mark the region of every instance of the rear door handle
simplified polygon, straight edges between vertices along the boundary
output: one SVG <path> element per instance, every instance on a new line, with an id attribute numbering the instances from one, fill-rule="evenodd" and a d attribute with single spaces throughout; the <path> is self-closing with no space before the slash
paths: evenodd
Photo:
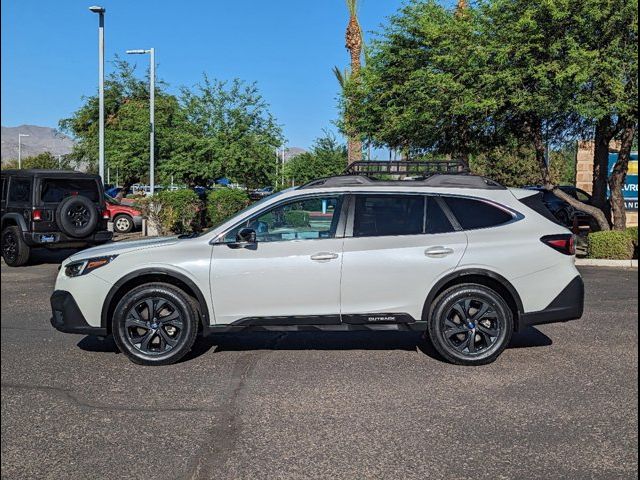
<path id="1" fill-rule="evenodd" d="M 436 258 L 440 258 L 454 253 L 453 249 L 441 246 L 435 246 L 437 247 L 432 247 L 425 250 L 425 255 L 429 257 Z"/>
<path id="2" fill-rule="evenodd" d="M 310 257 L 312 261 L 329 261 L 338 258 L 338 254 L 330 252 L 322 252 L 315 254 Z"/>

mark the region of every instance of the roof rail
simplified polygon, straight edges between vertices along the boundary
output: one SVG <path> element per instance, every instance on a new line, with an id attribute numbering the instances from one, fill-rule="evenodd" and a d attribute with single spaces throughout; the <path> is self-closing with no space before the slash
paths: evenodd
<path id="1" fill-rule="evenodd" d="M 439 173 L 454 174 L 469 173 L 469 169 L 465 163 L 459 160 L 400 161 L 357 161 L 350 164 L 346 169 L 344 175 L 365 175 L 369 176 L 384 175 L 415 176 L 420 176 L 424 177 Z"/>
<path id="2" fill-rule="evenodd" d="M 417 186 L 439 188 L 466 188 L 490 190 L 504 190 L 505 187 L 490 179 L 480 176 L 468 174 L 434 174 L 424 179 L 418 180 L 378 180 L 362 175 L 346 175 L 323 178 L 312 181 L 299 187 L 298 189 L 349 187 L 386 186 Z"/>

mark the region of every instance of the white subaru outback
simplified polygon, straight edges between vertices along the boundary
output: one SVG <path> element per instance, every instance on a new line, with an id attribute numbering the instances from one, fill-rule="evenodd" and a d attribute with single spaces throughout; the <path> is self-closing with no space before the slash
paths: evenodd
<path id="1" fill-rule="evenodd" d="M 125 242 L 91 248 L 70 257 L 62 264 L 51 300 L 53 326 L 62 332 L 113 336 L 119 348 L 136 364 L 163 365 L 176 362 L 191 349 L 198 335 L 252 328 L 271 330 L 424 330 L 444 359 L 457 364 L 476 365 L 493 362 L 509 343 L 513 332 L 533 325 L 581 318 L 585 287 L 575 265 L 574 235 L 551 220 L 536 191 L 508 189 L 480 176 L 439 174 L 420 181 L 379 181 L 361 176 L 345 176 L 323 179 L 264 198 L 220 225 L 200 235 Z"/>

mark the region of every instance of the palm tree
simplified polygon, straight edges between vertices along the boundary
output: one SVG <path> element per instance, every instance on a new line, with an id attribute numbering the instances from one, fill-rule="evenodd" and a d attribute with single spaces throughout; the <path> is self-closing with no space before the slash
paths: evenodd
<path id="1" fill-rule="evenodd" d="M 346 42 L 345 46 L 350 55 L 350 72 L 340 72 L 336 67 L 334 70 L 343 90 L 347 80 L 352 81 L 358 81 L 358 77 L 361 69 L 361 60 L 363 49 L 363 42 L 362 31 L 357 16 L 357 0 L 346 0 L 350 16 L 346 31 Z M 347 131 L 348 141 L 348 162 L 349 164 L 362 159 L 362 144 L 359 134 L 354 129 L 348 115 L 345 117 L 345 126 Z"/>

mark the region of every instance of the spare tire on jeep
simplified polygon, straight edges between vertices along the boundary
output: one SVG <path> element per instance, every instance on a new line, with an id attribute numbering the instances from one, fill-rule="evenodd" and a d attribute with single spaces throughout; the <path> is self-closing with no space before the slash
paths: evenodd
<path id="1" fill-rule="evenodd" d="M 56 222 L 62 232 L 72 237 L 79 238 L 89 236 L 94 231 L 99 221 L 97 208 L 91 200 L 81 195 L 76 195 L 65 198 L 58 206 L 55 213 Z"/>

